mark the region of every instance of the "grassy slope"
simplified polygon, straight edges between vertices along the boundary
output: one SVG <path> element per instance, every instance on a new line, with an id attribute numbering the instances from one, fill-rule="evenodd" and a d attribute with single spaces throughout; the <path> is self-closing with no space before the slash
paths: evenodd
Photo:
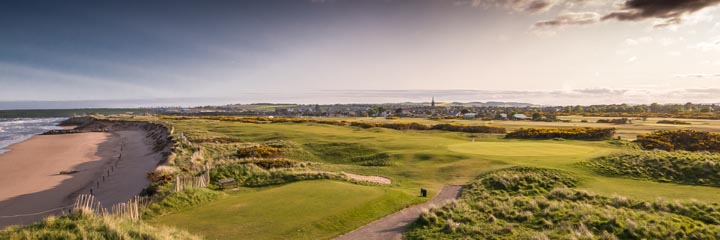
<path id="1" fill-rule="evenodd" d="M 720 233 L 720 209 L 718 204 L 706 204 L 695 202 L 638 201 L 631 198 L 617 196 L 611 197 L 570 189 L 578 183 L 575 178 L 561 171 L 535 168 L 515 167 L 485 174 L 471 183 L 464 192 L 461 200 L 451 205 L 424 213 L 407 234 L 405 239 L 715 239 Z"/>
<path id="2" fill-rule="evenodd" d="M 144 239 L 148 240 L 179 239 L 201 239 L 184 231 L 179 231 L 172 228 L 152 226 L 142 222 L 135 222 L 109 217 L 104 217 L 90 214 L 75 213 L 58 217 L 50 217 L 30 225 L 24 226 L 12 226 L 6 229 L 0 230 L 0 239 L 16 240 L 25 239 L 95 239 L 99 240 L 106 239 Z"/>
<path id="3" fill-rule="evenodd" d="M 657 198 L 676 199 L 680 200 L 695 199 L 708 202 L 720 202 L 720 188 L 663 183 L 634 179 L 610 177 L 600 175 L 586 168 L 580 166 L 576 163 L 620 151 L 603 142 L 564 141 L 560 143 L 552 141 L 519 141 L 515 142 L 508 142 L 504 144 L 519 146 L 510 155 L 523 155 L 519 151 L 530 153 L 536 153 L 542 151 L 558 154 L 569 153 L 563 156 L 541 155 L 511 156 L 501 156 L 509 151 L 503 148 L 473 147 L 473 144 L 463 144 L 451 146 L 451 150 L 482 155 L 517 165 L 552 168 L 571 172 L 583 180 L 578 188 L 606 195 L 616 194 L 644 200 L 653 200 Z M 578 151 L 578 147 L 586 147 L 585 152 Z M 485 143 L 473 143 L 478 146 Z M 574 152 L 578 154 L 569 154 Z"/>
<path id="4" fill-rule="evenodd" d="M 244 189 L 244 191 L 234 192 L 221 199 L 209 204 L 176 214 L 170 214 L 154 219 L 153 223 L 178 226 L 193 232 L 203 233 L 209 239 L 320 239 L 329 238 L 347 232 L 364 223 L 402 208 L 407 204 L 414 201 L 415 197 L 392 189 L 357 185 L 334 181 L 304 181 L 272 188 L 258 189 Z"/>
<path id="5" fill-rule="evenodd" d="M 233 194 L 229 197 L 196 209 L 158 218 L 156 222 L 178 226 L 202 235 L 213 236 L 228 236 L 234 233 L 268 239 L 288 237 L 292 229 L 303 229 L 313 238 L 329 238 L 358 227 L 378 217 L 391 213 L 398 207 L 422 200 L 415 197 L 418 187 L 430 188 L 432 196 L 444 184 L 465 184 L 482 172 L 512 165 L 521 165 L 554 168 L 568 171 L 582 180 L 578 188 L 606 195 L 617 194 L 647 200 L 654 200 L 659 197 L 667 199 L 685 199 L 692 198 L 709 202 L 720 202 L 720 188 L 688 186 L 631 179 L 604 177 L 578 166 L 578 162 L 617 151 L 619 148 L 606 142 L 505 140 L 496 135 L 486 135 L 432 131 L 400 131 L 379 128 L 365 129 L 318 124 L 256 124 L 199 120 L 183 121 L 174 121 L 177 131 L 182 131 L 191 139 L 215 137 L 232 139 L 245 142 L 259 142 L 271 140 L 291 140 L 301 145 L 323 143 L 356 143 L 372 150 L 391 154 L 393 165 L 386 167 L 366 167 L 348 164 L 326 164 L 324 170 L 386 176 L 393 180 L 393 186 L 384 188 L 360 186 L 326 181 L 290 184 L 258 191 L 254 190 Z M 364 188 L 394 191 L 403 196 L 379 195 L 374 200 L 392 200 L 373 207 L 352 204 L 344 205 L 343 209 L 358 213 L 369 211 L 376 213 L 374 217 L 360 216 L 341 211 L 322 216 L 290 211 L 294 208 L 305 208 L 309 206 L 332 206 L 340 202 L 358 200 L 334 197 L 345 191 L 357 191 Z M 247 218 L 225 214 L 225 207 L 233 205 L 251 206 L 243 211 L 263 213 Z M 341 226 L 327 228 L 309 227 L 305 224 L 318 217 L 346 223 Z M 281 201 L 267 201 L 274 191 L 298 193 L 292 198 L 299 204 L 292 204 Z M 326 188 L 329 197 L 316 199 L 299 193 L 308 190 L 305 184 L 314 184 L 313 189 Z M 236 226 L 240 224 L 251 224 L 246 227 L 227 227 L 213 228 L 201 227 L 203 222 L 220 226 Z M 629 129 L 624 132 L 644 132 L 648 126 L 637 127 L 623 126 Z M 287 231 L 256 231 L 252 229 L 284 229 Z M 332 163 L 338 161 L 315 158 L 310 160 Z M 260 199 L 262 204 L 252 202 Z M 265 223 L 260 225 L 252 225 L 252 223 Z M 494 122 L 506 124 L 510 122 Z"/>

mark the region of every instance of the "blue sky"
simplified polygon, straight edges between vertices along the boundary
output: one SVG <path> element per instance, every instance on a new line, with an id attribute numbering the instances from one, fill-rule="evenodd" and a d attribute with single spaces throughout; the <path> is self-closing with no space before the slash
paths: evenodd
<path id="1" fill-rule="evenodd" d="M 720 102 L 720 61 L 720 19 L 716 1 L 678 0 L 623 0 L 614 2 L 591 0 L 314 0 L 281 1 L 258 1 L 3 1 L 0 5 L 0 101 L 189 98 L 227 98 L 253 102 L 294 101 L 283 96 L 296 96 L 297 102 L 373 102 L 400 99 L 387 97 L 339 97 L 343 91 L 409 90 L 419 92 L 435 90 L 474 90 L 476 94 L 447 100 L 508 100 L 550 104 L 594 103 L 590 100 L 576 97 L 575 93 L 592 92 L 596 102 L 680 102 L 691 101 Z M 336 92 L 325 96 L 315 92 Z"/>

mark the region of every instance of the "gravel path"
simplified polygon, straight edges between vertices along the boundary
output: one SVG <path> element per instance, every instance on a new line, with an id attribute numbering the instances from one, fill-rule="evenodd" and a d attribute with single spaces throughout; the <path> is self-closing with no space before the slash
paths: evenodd
<path id="1" fill-rule="evenodd" d="M 432 207 L 442 206 L 451 200 L 457 199 L 459 197 L 461 190 L 461 186 L 445 186 L 438 195 L 431 200 L 425 203 L 412 206 L 370 223 L 353 231 L 339 237 L 335 240 L 354 240 L 358 239 L 367 240 L 379 240 L 402 239 L 402 235 L 406 228 L 419 217 L 423 209 L 428 209 Z"/>

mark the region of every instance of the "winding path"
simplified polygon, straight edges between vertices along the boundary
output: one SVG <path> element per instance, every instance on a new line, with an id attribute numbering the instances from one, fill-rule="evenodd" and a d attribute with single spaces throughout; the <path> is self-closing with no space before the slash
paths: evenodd
<path id="1" fill-rule="evenodd" d="M 443 187 L 440 193 L 428 202 L 412 206 L 377 220 L 335 239 L 338 240 L 354 240 L 358 239 L 367 240 L 379 240 L 402 239 L 402 235 L 410 224 L 416 220 L 420 215 L 423 209 L 427 209 L 444 205 L 451 200 L 458 199 L 462 186 L 449 185 Z"/>

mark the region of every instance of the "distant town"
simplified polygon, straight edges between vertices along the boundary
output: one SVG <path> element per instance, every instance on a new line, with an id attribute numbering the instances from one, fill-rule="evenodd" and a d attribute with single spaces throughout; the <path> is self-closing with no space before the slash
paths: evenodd
<path id="1" fill-rule="evenodd" d="M 438 119 L 447 118 L 495 120 L 522 120 L 545 121 L 558 121 L 557 116 L 575 115 L 609 117 L 666 117 L 712 119 L 720 119 L 720 104 L 696 104 L 692 103 L 678 104 L 659 104 L 655 103 L 646 105 L 615 104 L 580 106 L 545 106 L 529 103 L 507 102 L 441 102 L 431 97 L 429 102 L 412 103 L 358 104 L 289 104 L 269 103 L 233 104 L 214 106 L 137 108 L 92 108 L 70 109 L 20 110 L 0 110 L 0 118 L 37 117 L 66 117 L 99 114 L 109 115 L 114 114 L 140 115 L 151 114 L 199 116 L 252 116 L 275 117 L 342 117 L 433 118 Z"/>

